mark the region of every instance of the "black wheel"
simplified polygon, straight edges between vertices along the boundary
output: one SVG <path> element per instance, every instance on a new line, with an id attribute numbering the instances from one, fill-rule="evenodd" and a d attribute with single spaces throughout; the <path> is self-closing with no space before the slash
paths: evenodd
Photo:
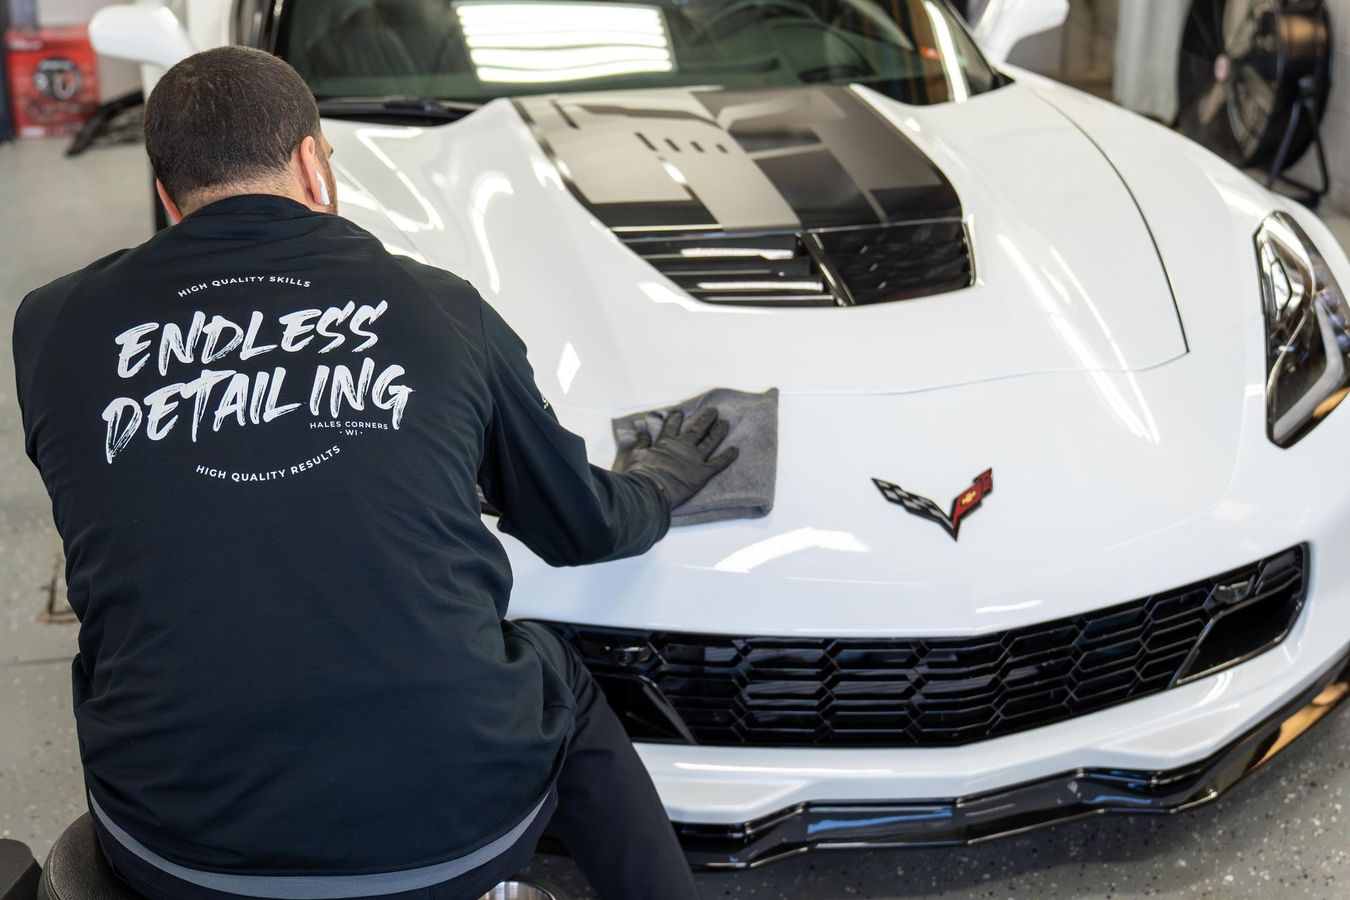
<path id="1" fill-rule="evenodd" d="M 1320 118 L 1329 87 L 1330 33 L 1327 11 L 1322 0 L 1193 0 L 1185 23 L 1178 70 L 1179 130 L 1240 167 L 1267 166 L 1274 159 L 1295 108 L 1309 85 Z M 1287 159 L 1292 163 L 1307 149 L 1314 135 L 1312 121 L 1302 116 Z"/>

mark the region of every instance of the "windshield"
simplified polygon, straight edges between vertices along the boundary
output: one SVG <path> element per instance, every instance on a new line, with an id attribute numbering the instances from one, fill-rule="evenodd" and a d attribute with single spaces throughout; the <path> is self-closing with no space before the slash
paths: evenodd
<path id="1" fill-rule="evenodd" d="M 647 3 L 558 0 L 287 0 L 282 9 L 275 51 L 295 67 L 319 97 L 408 97 L 481 102 L 504 96 L 574 91 L 713 85 L 744 88 L 827 83 L 863 83 L 910 103 L 924 104 L 963 99 L 1001 84 L 944 0 L 653 0 Z"/>

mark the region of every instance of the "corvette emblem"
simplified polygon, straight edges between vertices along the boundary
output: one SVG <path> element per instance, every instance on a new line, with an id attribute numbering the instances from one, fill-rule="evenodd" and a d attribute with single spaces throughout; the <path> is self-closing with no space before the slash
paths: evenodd
<path id="1" fill-rule="evenodd" d="M 885 498 L 891 502 L 901 505 L 906 511 L 941 525 L 953 539 L 957 541 L 962 521 L 982 505 L 984 500 L 993 490 L 992 467 L 978 475 L 970 488 L 964 491 L 953 500 L 950 513 L 945 512 L 932 500 L 907 491 L 895 484 L 876 478 L 871 479 Z"/>

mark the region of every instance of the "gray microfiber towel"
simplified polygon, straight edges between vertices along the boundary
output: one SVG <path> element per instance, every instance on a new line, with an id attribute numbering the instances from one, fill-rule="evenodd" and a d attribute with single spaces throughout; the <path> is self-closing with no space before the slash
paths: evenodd
<path id="1" fill-rule="evenodd" d="M 715 407 L 730 425 L 730 432 L 719 448 L 738 447 L 738 458 L 692 498 L 672 512 L 672 526 L 680 526 L 742 518 L 756 518 L 766 516 L 773 507 L 776 477 L 778 438 L 778 389 L 773 388 L 761 393 L 750 393 L 724 388 L 717 388 L 669 407 L 637 413 L 613 419 L 612 425 L 617 447 L 621 451 L 632 445 L 641 431 L 656 437 L 668 413 L 682 410 L 686 423 L 706 407 Z"/>

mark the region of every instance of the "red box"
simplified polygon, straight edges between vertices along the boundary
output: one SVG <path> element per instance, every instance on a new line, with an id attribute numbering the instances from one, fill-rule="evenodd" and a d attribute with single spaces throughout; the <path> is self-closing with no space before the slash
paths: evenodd
<path id="1" fill-rule="evenodd" d="M 65 26 L 32 30 L 10 29 L 5 36 L 8 58 L 8 73 L 15 133 L 22 137 L 41 137 L 75 133 L 99 104 L 96 56 L 90 44 L 86 26 Z"/>

